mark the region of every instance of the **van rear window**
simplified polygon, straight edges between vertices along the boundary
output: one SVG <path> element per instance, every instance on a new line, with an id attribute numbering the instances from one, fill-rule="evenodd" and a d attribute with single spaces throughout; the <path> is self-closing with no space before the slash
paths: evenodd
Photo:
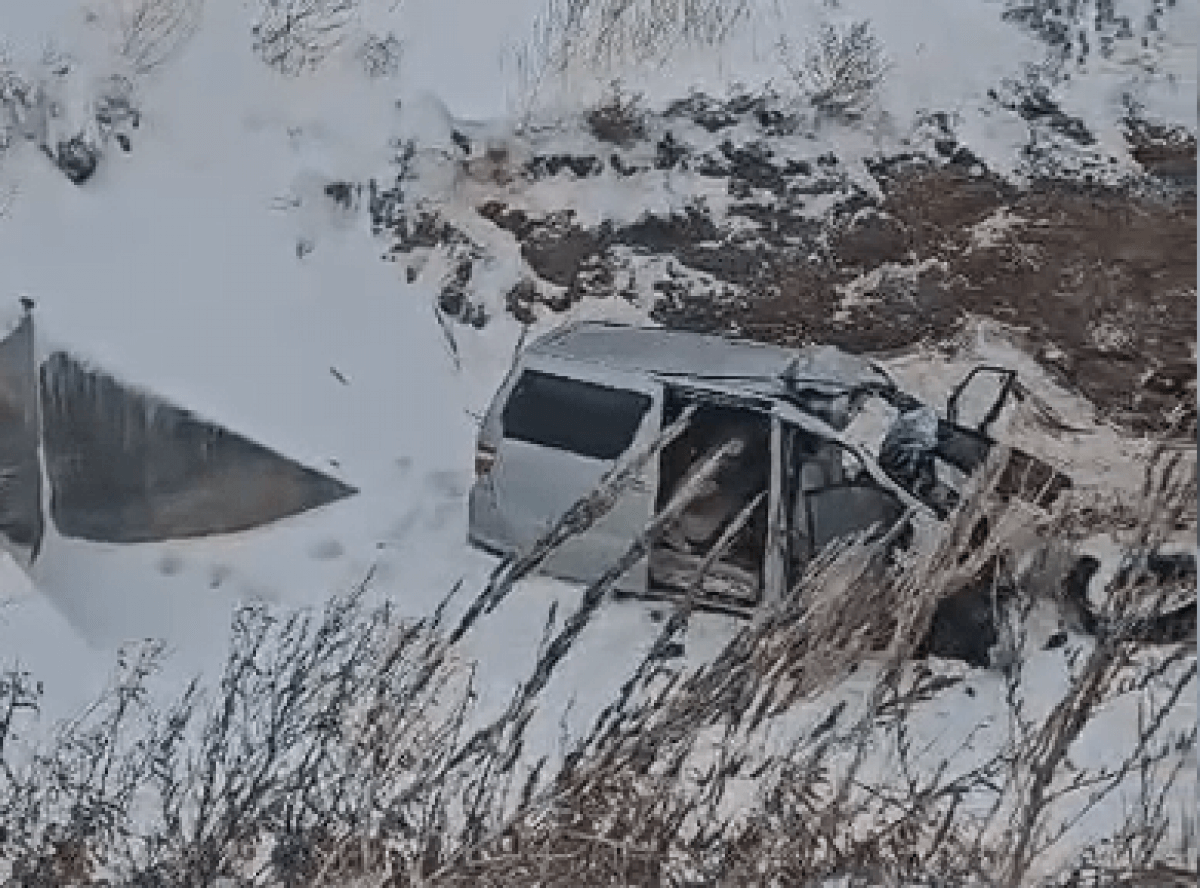
<path id="1" fill-rule="evenodd" d="M 503 412 L 502 423 L 505 437 L 572 452 L 587 457 L 604 460 L 614 460 L 627 449 L 651 403 L 648 395 L 534 371 L 526 370 L 514 387 Z"/>

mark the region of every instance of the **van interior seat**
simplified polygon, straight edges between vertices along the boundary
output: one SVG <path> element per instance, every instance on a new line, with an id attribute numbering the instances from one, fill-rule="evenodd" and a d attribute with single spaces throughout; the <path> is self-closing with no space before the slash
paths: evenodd
<path id="1" fill-rule="evenodd" d="M 842 484 L 846 480 L 840 452 L 836 446 L 824 446 L 814 455 L 805 458 L 801 466 L 799 476 L 800 489 L 805 492 Z"/>
<path id="2" fill-rule="evenodd" d="M 695 546 L 706 546 L 714 542 L 728 524 L 763 487 L 759 482 L 757 468 L 744 458 L 726 465 L 706 487 L 704 491 L 684 509 L 679 518 L 679 527 L 682 535 L 688 544 Z"/>
<path id="3" fill-rule="evenodd" d="M 708 400 L 702 396 L 678 393 L 674 397 L 681 409 L 684 404 L 699 402 L 700 409 L 683 435 L 663 451 L 657 509 L 664 509 L 672 498 L 690 487 L 701 470 L 722 447 L 736 445 L 701 487 L 689 490 L 689 501 L 668 525 L 651 551 L 649 569 L 651 581 L 664 588 L 686 589 L 695 578 L 695 573 L 711 554 L 716 559 L 708 565 L 702 585 L 704 595 L 752 602 L 760 593 L 768 511 L 766 497 L 771 483 L 771 421 L 765 411 Z M 675 405 L 670 394 L 664 420 L 669 422 Z M 723 545 L 720 554 L 713 553 L 713 546 Z M 748 512 L 748 507 L 757 500 L 759 506 Z"/>

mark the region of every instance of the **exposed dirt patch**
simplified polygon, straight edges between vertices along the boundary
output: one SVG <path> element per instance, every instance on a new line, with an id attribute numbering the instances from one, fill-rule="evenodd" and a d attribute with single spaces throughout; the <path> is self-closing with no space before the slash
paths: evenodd
<path id="1" fill-rule="evenodd" d="M 562 308 L 612 286 L 614 245 L 646 255 L 670 256 L 685 268 L 729 285 L 716 291 L 668 278 L 654 282 L 656 319 L 673 326 L 742 335 L 787 344 L 822 340 L 856 351 L 889 350 L 953 337 L 968 314 L 989 317 L 1023 330 L 1053 373 L 1088 396 L 1108 417 L 1139 431 L 1162 430 L 1195 417 L 1194 388 L 1181 368 L 1193 367 L 1196 321 L 1195 196 L 1163 201 L 1064 182 L 1042 182 L 1020 192 L 963 158 L 940 166 L 919 158 L 899 158 L 874 170 L 885 195 L 880 204 L 851 189 L 826 217 L 816 221 L 793 212 L 786 202 L 734 204 L 729 215 L 745 223 L 737 232 L 719 228 L 701 208 L 666 217 L 648 215 L 632 225 L 587 230 L 575 224 L 570 210 L 535 219 L 520 211 L 493 204 L 480 211 L 520 240 L 522 257 L 537 277 L 568 290 L 552 307 Z"/>
<path id="2" fill-rule="evenodd" d="M 967 313 L 990 317 L 1025 330 L 1041 351 L 1043 361 L 1113 418 L 1140 431 L 1159 430 L 1194 412 L 1194 384 L 1151 382 L 1156 372 L 1179 377 L 1193 364 L 1196 321 L 1195 202 L 1162 203 L 1115 194 L 1084 193 L 1065 183 L 1045 184 L 1020 195 L 950 170 L 910 176 L 893 184 L 881 208 L 886 222 L 848 228 L 836 244 L 837 268 L 778 262 L 774 287 L 758 290 L 746 311 L 725 310 L 719 318 L 693 302 L 663 316 L 686 316 L 690 327 L 728 328 L 731 322 L 751 336 L 783 341 L 824 340 L 855 350 L 887 349 L 950 337 Z M 875 275 L 868 288 L 869 298 L 847 305 L 836 288 L 853 272 L 895 262 L 907 246 L 914 275 Z M 998 215 L 1009 225 L 989 228 L 986 223 Z"/>
<path id="3" fill-rule="evenodd" d="M 800 126 L 797 116 L 782 106 L 777 95 L 771 94 L 741 93 L 723 101 L 699 92 L 694 92 L 686 98 L 673 103 L 666 109 L 664 117 L 668 119 L 688 119 L 712 133 L 730 128 L 747 119 L 752 120 L 765 134 L 773 136 L 788 136 L 794 134 Z"/>

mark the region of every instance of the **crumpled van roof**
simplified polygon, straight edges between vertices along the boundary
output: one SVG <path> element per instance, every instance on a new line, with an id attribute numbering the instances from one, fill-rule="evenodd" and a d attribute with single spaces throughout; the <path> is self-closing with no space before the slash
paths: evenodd
<path id="1" fill-rule="evenodd" d="M 623 325 L 599 321 L 585 321 L 566 325 L 541 337 L 529 347 L 528 354 L 589 363 L 664 377 L 694 378 L 761 393 L 806 391 L 830 396 L 868 386 L 891 386 L 891 380 L 873 362 L 828 345 L 807 346 L 796 349 L 681 330 Z"/>

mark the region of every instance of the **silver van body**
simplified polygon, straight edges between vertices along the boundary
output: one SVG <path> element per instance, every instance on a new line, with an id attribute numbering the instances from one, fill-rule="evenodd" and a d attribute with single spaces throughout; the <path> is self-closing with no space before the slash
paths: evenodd
<path id="1" fill-rule="evenodd" d="M 784 594 L 808 560 L 831 539 L 876 525 L 888 525 L 921 503 L 883 472 L 874 458 L 840 436 L 868 397 L 894 398 L 898 390 L 886 373 L 870 361 L 826 345 L 794 349 L 675 330 L 584 321 L 561 328 L 538 339 L 519 355 L 481 423 L 477 444 L 476 479 L 469 498 L 470 543 L 504 557 L 527 551 L 622 459 L 649 448 L 688 405 L 696 407 L 686 432 L 648 463 L 637 479 L 593 525 L 555 550 L 542 567 L 546 573 L 574 582 L 593 582 L 618 560 L 715 446 L 737 437 L 740 455 L 667 531 L 617 585 L 619 592 L 668 596 L 702 578 L 701 597 L 717 605 L 745 609 Z M 975 464 L 988 449 L 988 438 L 964 438 Z"/>

